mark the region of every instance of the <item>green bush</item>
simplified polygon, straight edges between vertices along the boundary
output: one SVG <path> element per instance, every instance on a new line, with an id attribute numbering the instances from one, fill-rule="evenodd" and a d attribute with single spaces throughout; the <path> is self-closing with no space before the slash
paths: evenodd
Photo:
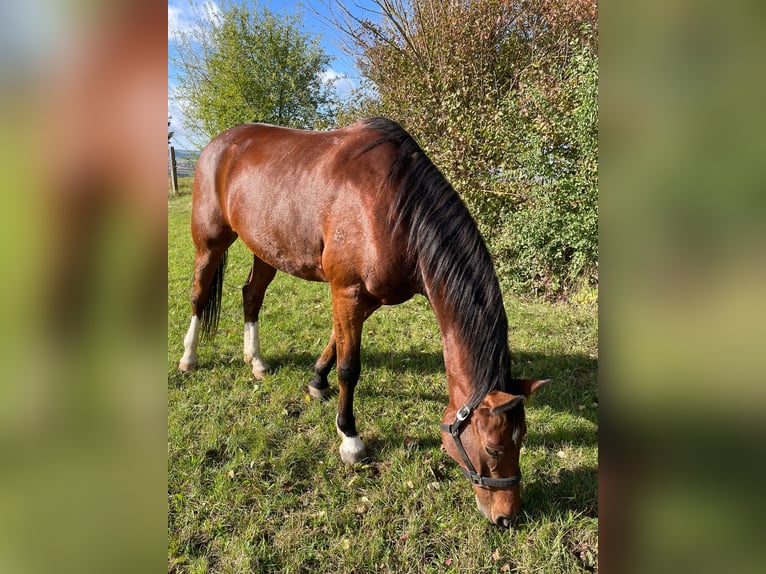
<path id="1" fill-rule="evenodd" d="M 501 280 L 517 292 L 532 293 L 553 297 L 564 295 L 584 282 L 596 286 L 598 279 L 598 190 L 597 57 L 590 48 L 573 46 L 573 54 L 557 82 L 552 85 L 535 81 L 531 72 L 527 91 L 513 95 L 508 104 L 523 121 L 513 123 L 518 132 L 513 136 L 506 164 L 512 167 L 494 187 L 501 194 L 494 200 L 472 195 L 466 197 L 492 251 Z"/>

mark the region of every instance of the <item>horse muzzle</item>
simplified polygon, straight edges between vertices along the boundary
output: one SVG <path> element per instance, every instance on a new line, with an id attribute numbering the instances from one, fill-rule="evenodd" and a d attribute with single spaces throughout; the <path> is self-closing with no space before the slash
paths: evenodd
<path id="1" fill-rule="evenodd" d="M 515 524 L 518 518 L 519 511 L 495 509 L 494 512 L 490 500 L 489 504 L 482 501 L 478 494 L 475 494 L 475 498 L 478 509 L 487 519 L 495 525 L 502 528 L 509 528 Z"/>

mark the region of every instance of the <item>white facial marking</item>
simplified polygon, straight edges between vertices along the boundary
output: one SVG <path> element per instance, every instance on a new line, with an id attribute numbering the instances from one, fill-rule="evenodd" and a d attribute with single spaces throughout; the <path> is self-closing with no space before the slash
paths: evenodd
<path id="1" fill-rule="evenodd" d="M 487 508 L 482 504 L 478 496 L 478 495 L 475 494 L 475 499 L 477 506 L 478 510 L 487 518 L 491 520 L 491 514 Z"/>
<path id="2" fill-rule="evenodd" d="M 244 328 L 244 361 L 252 365 L 253 375 L 257 378 L 261 378 L 267 374 L 269 370 L 269 366 L 262 358 L 260 352 L 258 329 L 258 322 L 246 322 Z"/>
<path id="3" fill-rule="evenodd" d="M 197 355 L 196 351 L 198 346 L 200 321 L 196 315 L 192 317 L 187 333 L 184 338 L 184 353 L 179 363 L 179 369 L 186 371 L 193 370 L 197 362 Z"/>

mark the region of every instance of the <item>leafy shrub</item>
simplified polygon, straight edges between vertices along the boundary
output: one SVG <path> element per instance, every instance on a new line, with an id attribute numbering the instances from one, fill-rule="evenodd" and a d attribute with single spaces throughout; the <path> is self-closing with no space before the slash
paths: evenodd
<path id="1" fill-rule="evenodd" d="M 598 284 L 598 190 L 597 57 L 588 47 L 580 48 L 573 46 L 574 53 L 558 81 L 553 86 L 530 79 L 527 90 L 515 96 L 511 103 L 523 121 L 516 124 L 515 145 L 507 150 L 513 157 L 506 162 L 513 167 L 506 176 L 509 181 L 495 187 L 509 189 L 504 201 L 478 201 L 472 195 L 468 202 L 478 220 L 494 255 L 498 272 L 504 282 L 518 291 L 554 296 L 565 294 L 584 279 L 591 284 Z"/>

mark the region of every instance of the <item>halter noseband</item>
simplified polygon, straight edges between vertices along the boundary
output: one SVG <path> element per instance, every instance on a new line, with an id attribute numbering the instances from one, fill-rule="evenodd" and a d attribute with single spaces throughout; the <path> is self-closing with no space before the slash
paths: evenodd
<path id="1" fill-rule="evenodd" d="M 520 472 L 513 476 L 508 478 L 500 478 L 486 477 L 477 473 L 468 456 L 463 446 L 460 435 L 465 422 L 469 417 L 477 406 L 473 404 L 465 404 L 457 411 L 455 421 L 449 425 L 441 424 L 440 428 L 451 435 L 467 468 L 460 467 L 461 472 L 471 481 L 471 483 L 480 487 L 511 488 L 520 482 L 521 478 Z"/>

